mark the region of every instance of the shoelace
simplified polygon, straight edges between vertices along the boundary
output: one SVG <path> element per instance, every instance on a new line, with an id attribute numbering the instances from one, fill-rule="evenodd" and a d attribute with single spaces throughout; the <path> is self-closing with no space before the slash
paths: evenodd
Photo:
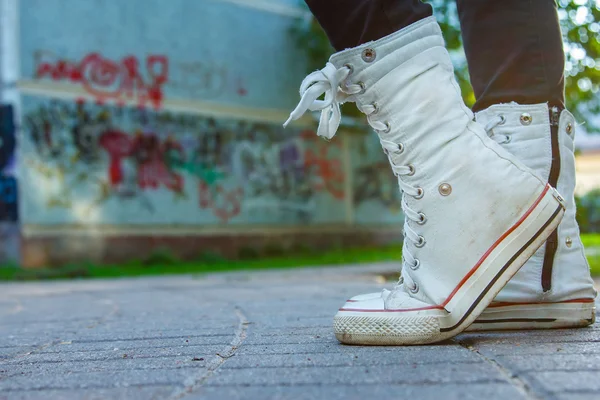
<path id="1" fill-rule="evenodd" d="M 409 207 L 406 201 L 406 194 L 420 200 L 424 193 L 422 188 L 413 186 L 402 180 L 402 176 L 412 176 L 415 172 L 415 168 L 411 165 L 396 165 L 392 158 L 392 154 L 400 154 L 404 152 L 404 145 L 381 139 L 380 142 L 387 156 L 402 193 L 401 206 L 406 219 L 422 225 L 428 220 L 424 213 L 416 211 Z M 423 247 L 425 244 L 425 238 L 418 234 L 405 220 L 404 229 L 404 236 L 409 239 L 417 247 Z M 415 271 L 420 265 L 420 261 L 412 255 L 413 254 L 406 248 L 403 254 L 404 264 Z"/>
<path id="2" fill-rule="evenodd" d="M 317 135 L 328 139 L 332 139 L 340 125 L 341 119 L 340 105 L 346 101 L 351 101 L 350 96 L 364 92 L 364 84 L 345 84 L 345 80 L 352 72 L 352 68 L 347 65 L 338 69 L 331 63 L 327 63 L 325 67 L 308 75 L 302 82 L 300 88 L 300 93 L 301 99 L 297 106 L 291 113 L 288 119 L 283 126 L 285 127 L 293 120 L 297 120 L 308 111 L 321 111 L 321 114 L 317 131 Z M 323 100 L 318 100 L 323 94 L 325 95 Z"/>
<path id="3" fill-rule="evenodd" d="M 341 122 L 340 104 L 346 101 L 354 101 L 353 96 L 364 93 L 366 89 L 364 82 L 350 83 L 346 81 L 353 71 L 351 66 L 346 65 L 338 69 L 330 62 L 323 69 L 309 74 L 302 82 L 300 88 L 301 99 L 284 124 L 284 128 L 293 120 L 297 120 L 307 111 L 321 111 L 317 135 L 330 139 L 334 136 Z M 405 215 L 404 234 L 416 247 L 423 247 L 425 243 L 425 238 L 414 231 L 408 223 L 408 219 L 422 225 L 427 221 L 424 213 L 415 211 L 408 206 L 405 198 L 406 194 L 419 199 L 425 194 L 422 188 L 413 186 L 402 180 L 402 176 L 412 176 L 415 172 L 414 165 L 397 165 L 392 158 L 394 154 L 398 155 L 404 152 L 404 146 L 384 139 L 379 139 L 398 182 L 402 195 L 401 206 Z M 379 133 L 388 133 L 391 129 L 390 124 L 373 118 L 380 111 L 377 102 L 363 105 L 357 104 L 359 110 L 366 115 L 369 125 Z M 403 254 L 403 271 L 406 264 L 413 271 L 419 268 L 420 261 L 406 248 Z M 414 281 L 409 290 L 414 293 L 419 289 Z M 324 100 L 317 100 L 324 94 Z"/>
<path id="4" fill-rule="evenodd" d="M 498 115 L 493 118 L 486 124 L 484 128 L 489 137 L 495 141 L 500 144 L 505 144 L 511 142 L 511 137 L 508 135 L 498 135 L 493 133 L 493 129 L 498 126 L 504 124 L 506 118 L 502 115 Z"/>

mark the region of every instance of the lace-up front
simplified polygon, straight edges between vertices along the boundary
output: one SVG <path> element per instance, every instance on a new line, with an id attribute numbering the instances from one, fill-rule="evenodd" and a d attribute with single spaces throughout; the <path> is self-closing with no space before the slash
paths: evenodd
<path id="1" fill-rule="evenodd" d="M 489 137 L 495 141 L 500 144 L 505 144 L 511 142 L 511 137 L 508 135 L 498 135 L 493 133 L 493 129 L 498 126 L 504 124 L 506 120 L 503 115 L 498 115 L 493 118 L 486 124 L 484 128 Z"/>
<path id="2" fill-rule="evenodd" d="M 394 159 L 405 151 L 404 145 L 395 143 L 381 138 L 380 142 L 387 156 L 397 180 L 402 193 L 401 207 L 407 220 L 410 220 L 420 225 L 426 223 L 427 219 L 425 214 L 414 210 L 408 206 L 405 195 L 411 196 L 418 200 L 423 197 L 424 193 L 422 188 L 413 186 L 402 179 L 403 176 L 412 176 L 415 172 L 415 168 L 411 165 L 397 165 Z M 425 238 L 418 234 L 405 220 L 404 229 L 405 238 L 409 239 L 416 247 L 423 247 L 425 244 Z M 407 248 L 403 253 L 404 263 L 413 270 L 418 269 L 420 262 L 411 253 Z"/>
<path id="3" fill-rule="evenodd" d="M 402 165 L 398 163 L 400 155 L 405 151 L 404 145 L 384 139 L 382 136 L 390 132 L 392 128 L 389 122 L 379 118 L 380 106 L 375 102 L 363 104 L 356 98 L 367 91 L 366 85 L 360 81 L 355 83 L 349 82 L 353 69 L 351 65 L 347 64 L 338 69 L 330 62 L 322 70 L 311 73 L 303 81 L 300 88 L 301 100 L 288 119 L 284 124 L 284 128 L 293 120 L 297 120 L 308 110 L 321 112 L 317 134 L 328 139 L 333 138 L 340 124 L 341 118 L 340 104 L 349 101 L 356 102 L 357 106 L 367 117 L 368 124 L 380 135 L 380 142 L 396 177 L 402 194 L 401 206 L 405 216 L 404 235 L 416 248 L 423 247 L 426 243 L 425 238 L 417 233 L 408 221 L 412 221 L 420 226 L 427 222 L 426 214 L 411 209 L 406 200 L 406 196 L 411 196 L 416 199 L 423 198 L 424 190 L 408 183 L 402 177 L 415 175 L 415 168 L 412 164 Z M 420 261 L 405 247 L 403 255 L 403 271 L 405 265 L 414 271 L 420 267 Z M 411 280 L 412 284 L 408 288 L 413 294 L 419 290 L 417 284 Z M 324 95 L 323 101 L 318 99 Z"/>

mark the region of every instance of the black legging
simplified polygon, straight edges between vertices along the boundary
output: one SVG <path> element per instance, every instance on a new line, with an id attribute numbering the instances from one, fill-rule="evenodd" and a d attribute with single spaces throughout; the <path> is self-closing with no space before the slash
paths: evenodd
<path id="1" fill-rule="evenodd" d="M 555 0 L 457 0 L 458 9 L 464 46 L 468 62 L 471 81 L 477 100 L 472 110 L 478 111 L 499 103 L 516 102 L 522 104 L 533 104 L 546 102 L 564 109 L 564 54 Z M 342 50 L 384 37 L 417 21 L 432 15 L 432 7 L 418 0 L 306 0 L 310 9 L 327 34 L 331 43 L 336 50 Z"/>

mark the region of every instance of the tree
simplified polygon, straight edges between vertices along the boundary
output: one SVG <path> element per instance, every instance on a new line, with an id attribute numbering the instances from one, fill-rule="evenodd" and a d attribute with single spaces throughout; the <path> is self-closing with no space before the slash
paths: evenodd
<path id="1" fill-rule="evenodd" d="M 586 130 L 590 132 L 600 132 L 600 118 L 589 118 L 600 113 L 600 21 L 600 0 L 558 0 L 559 16 L 564 39 L 566 59 L 565 70 L 566 100 L 567 106 L 574 114 L 577 120 L 586 121 Z M 461 88 L 466 105 L 472 105 L 475 99 L 469 79 L 468 70 L 463 51 L 455 0 L 430 0 L 444 34 L 447 46 L 453 57 L 457 80 Z M 297 21 L 292 31 L 299 47 L 305 51 L 307 58 L 307 73 L 322 68 L 333 51 L 324 33 L 314 18 Z M 357 110 L 345 107 L 344 112 L 350 115 L 357 115 Z"/>

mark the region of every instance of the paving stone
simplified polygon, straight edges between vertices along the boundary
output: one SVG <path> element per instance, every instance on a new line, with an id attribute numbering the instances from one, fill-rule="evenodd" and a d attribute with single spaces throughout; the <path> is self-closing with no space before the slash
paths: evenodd
<path id="1" fill-rule="evenodd" d="M 595 392 L 588 392 L 580 393 L 572 392 L 560 393 L 556 393 L 552 396 L 558 400 L 596 400 L 600 399 L 600 390 Z"/>
<path id="2" fill-rule="evenodd" d="M 4 395 L 0 392 L 0 400 L 47 400 L 51 399 L 70 400 L 104 400 L 108 399 L 115 400 L 155 400 L 167 398 L 172 393 L 176 391 L 179 387 L 171 386 L 159 386 L 150 385 L 146 386 L 142 386 L 122 388 L 97 388 L 85 390 L 42 390 L 20 391 L 12 392 Z"/>
<path id="3" fill-rule="evenodd" d="M 156 370 L 134 369 L 125 371 L 100 371 L 89 373 L 72 372 L 67 374 L 62 373 L 27 375 L 14 376 L 9 379 L 0 380 L 0 393 L 29 390 L 74 389 L 116 388 L 121 387 L 150 385 L 155 386 L 171 386 L 181 384 L 191 373 L 186 369 L 166 369 Z"/>
<path id="4" fill-rule="evenodd" d="M 319 366 L 284 368 L 256 368 L 234 369 L 220 369 L 208 382 L 208 386 L 227 386 L 231 385 L 246 386 L 281 385 L 340 384 L 362 384 L 417 383 L 423 384 L 438 383 L 457 383 L 496 382 L 504 380 L 493 367 L 480 364 L 462 363 L 439 363 L 437 364 L 416 364 L 387 366 L 381 365 L 338 367 L 332 367 L 328 368 Z"/>
<path id="5" fill-rule="evenodd" d="M 600 392 L 600 371 L 595 370 L 593 371 L 555 371 L 533 372 L 525 375 L 531 378 L 533 386 L 549 392 L 560 392 L 577 391 Z"/>
<path id="6" fill-rule="evenodd" d="M 262 355 L 237 355 L 228 360 L 221 369 L 259 368 L 302 367 L 358 366 L 387 365 L 406 365 L 448 363 L 483 363 L 480 359 L 470 353 L 463 353 L 459 356 L 429 353 L 425 354 L 410 353 L 406 354 L 398 354 L 391 357 L 389 353 L 362 351 L 361 352 L 329 353 L 317 353 Z"/>
<path id="7" fill-rule="evenodd" d="M 395 384 L 385 385 L 376 384 L 372 385 L 335 385 L 271 386 L 245 387 L 205 387 L 191 395 L 184 398 L 188 400 L 219 400 L 223 399 L 234 400 L 312 400 L 317 399 L 338 400 L 358 400 L 382 398 L 387 399 L 450 400 L 502 400 L 509 399 L 514 400 L 527 399 L 513 387 L 507 384 L 495 383 L 460 385 L 449 384 L 437 385 L 433 384 L 415 385 L 399 385 Z"/>
<path id="8" fill-rule="evenodd" d="M 537 371 L 564 370 L 583 371 L 588 370 L 592 371 L 596 370 L 600 372 L 600 357 L 595 357 L 588 354 L 572 353 L 574 354 L 559 354 L 533 355 L 514 355 L 496 356 L 495 360 L 512 371 Z"/>

